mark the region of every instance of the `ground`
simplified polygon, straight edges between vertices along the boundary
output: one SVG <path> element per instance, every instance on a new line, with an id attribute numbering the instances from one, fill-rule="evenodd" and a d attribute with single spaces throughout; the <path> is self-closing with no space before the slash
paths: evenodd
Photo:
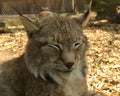
<path id="1" fill-rule="evenodd" d="M 89 47 L 87 53 L 87 62 L 89 67 L 88 72 L 87 81 L 88 79 L 88 84 L 91 88 L 107 94 L 109 96 L 120 96 L 120 24 L 111 24 L 106 21 L 107 20 L 102 20 L 100 21 L 95 21 L 90 24 L 89 25 L 89 26 L 84 29 L 84 34 L 88 37 L 88 41 Z M 26 43 L 27 41 L 27 37 L 25 32 L 26 31 L 20 28 L 23 28 L 17 20 L 17 19 L 13 18 L 15 19 L 5 19 L 7 28 L 9 28 L 15 30 L 15 32 L 14 33 L 11 29 L 10 31 L 12 31 L 11 33 L 1 34 L 0 35 L 0 51 L 8 51 L 16 53 L 20 55 L 21 54 L 24 52 Z M 9 21 L 6 21 L 7 20 Z"/>

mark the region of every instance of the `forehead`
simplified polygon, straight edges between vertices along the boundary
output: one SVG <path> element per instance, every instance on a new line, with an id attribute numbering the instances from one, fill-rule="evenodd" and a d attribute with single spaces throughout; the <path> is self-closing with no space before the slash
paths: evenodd
<path id="1" fill-rule="evenodd" d="M 47 29 L 47 26 L 50 32 L 51 30 L 49 29 L 52 29 L 53 32 L 53 30 L 56 31 L 60 31 L 66 33 L 64 32 L 68 32 L 72 31 L 77 30 L 81 31 L 82 30 L 78 24 L 72 19 L 64 16 L 52 15 L 54 16 L 50 16 L 43 18 L 43 19 L 38 21 L 39 25 L 38 25 L 41 29 L 42 25 L 44 29 Z"/>
<path id="2" fill-rule="evenodd" d="M 43 18 L 43 19 L 39 21 L 39 26 L 40 30 L 38 34 L 36 35 L 39 36 L 46 37 L 47 40 L 49 38 L 47 37 L 55 38 L 53 39 L 61 41 L 63 40 L 80 39 L 80 37 L 82 34 L 82 30 L 78 24 L 73 20 L 69 18 L 56 15 L 55 16 L 51 16 L 46 18 Z"/>

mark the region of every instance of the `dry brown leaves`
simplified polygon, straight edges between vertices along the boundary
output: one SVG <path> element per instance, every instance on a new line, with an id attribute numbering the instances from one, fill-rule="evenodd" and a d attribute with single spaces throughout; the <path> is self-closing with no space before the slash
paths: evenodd
<path id="1" fill-rule="evenodd" d="M 106 23 L 100 21 L 96 23 L 103 24 L 103 25 L 95 27 L 89 27 L 84 30 L 85 35 L 88 37 L 89 46 L 89 50 L 87 52 L 87 61 L 89 66 L 88 75 L 88 82 L 90 86 L 94 89 L 100 90 L 105 93 L 109 96 L 120 96 L 120 23 L 119 25 L 115 24 L 110 24 L 106 22 Z"/>

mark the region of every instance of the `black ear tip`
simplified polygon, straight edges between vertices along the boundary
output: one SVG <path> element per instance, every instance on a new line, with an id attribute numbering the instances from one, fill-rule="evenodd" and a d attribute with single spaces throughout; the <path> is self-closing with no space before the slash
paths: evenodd
<path id="1" fill-rule="evenodd" d="M 20 16 L 22 16 L 21 12 L 13 6 L 10 6 L 13 10 L 17 12 Z"/>

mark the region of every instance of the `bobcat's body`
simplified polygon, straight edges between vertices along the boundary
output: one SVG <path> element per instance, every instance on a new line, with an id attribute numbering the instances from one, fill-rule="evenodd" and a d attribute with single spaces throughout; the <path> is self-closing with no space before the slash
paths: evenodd
<path id="1" fill-rule="evenodd" d="M 75 76 L 71 77 L 68 77 L 71 79 L 64 81 L 64 84 L 60 85 L 57 84 L 51 81 L 45 81 L 40 78 L 37 78 L 37 79 L 27 71 L 24 60 L 24 59 L 23 55 L 22 57 L 18 58 L 13 61 L 9 61 L 9 63 L 4 66 L 4 70 L 6 70 L 6 72 L 4 73 L 6 76 L 5 78 L 3 74 L 4 79 L 2 80 L 0 77 L 0 81 L 2 81 L 0 84 L 0 92 L 0 96 L 75 96 L 79 95 L 81 96 L 81 94 L 86 93 L 87 88 L 85 79 L 80 77 L 76 77 L 77 75 L 79 76 L 79 73 L 73 75 Z M 9 89 L 9 87 L 11 84 L 12 86 Z M 5 91 L 1 92 L 3 90 Z M 8 95 L 3 95 L 6 94 Z M 9 66 L 9 70 L 8 68 Z M 2 78 L 2 75 L 1 76 Z M 2 90 L 1 89 L 2 87 Z"/>
<path id="2" fill-rule="evenodd" d="M 43 23 L 44 27 L 42 28 L 40 32 L 36 32 L 32 34 L 30 34 L 31 36 L 29 41 L 27 45 L 26 51 L 24 55 L 20 57 L 7 62 L 1 66 L 1 80 L 2 78 L 3 80 L 3 83 L 0 79 L 0 85 L 1 85 L 0 89 L 5 90 L 2 92 L 0 92 L 0 95 L 7 91 L 13 92 L 12 95 L 6 92 L 7 95 L 4 96 L 79 96 L 77 95 L 82 96 L 87 92 L 87 87 L 85 77 L 86 73 L 85 71 L 87 66 L 86 65 L 85 61 L 86 39 L 82 33 L 80 26 L 79 26 L 72 20 L 65 17 L 60 17 L 55 15 L 55 16 L 45 18 L 43 21 L 41 19 L 40 23 Z M 53 44 L 51 43 L 56 43 L 58 42 L 62 44 L 62 51 L 58 49 L 48 46 L 48 43 Z M 67 63 L 72 62 L 76 63 L 75 64 L 74 69 L 68 70 L 67 69 L 63 62 Z M 80 48 L 76 49 L 72 48 L 75 42 L 79 42 L 83 43 Z M 4 81 L 6 86 L 2 86 Z M 7 89 L 6 91 L 6 87 L 8 87 Z M 60 51 L 62 52 L 57 52 Z"/>
<path id="3" fill-rule="evenodd" d="M 75 20 L 69 18 L 56 15 L 51 15 L 40 20 L 30 20 L 22 15 L 20 13 L 20 18 L 23 24 L 26 29 L 27 33 L 29 39 L 27 44 L 25 53 L 22 56 L 12 60 L 5 63 L 0 66 L 0 96 L 91 96 L 87 89 L 86 78 L 86 72 L 87 66 L 85 60 L 85 54 L 87 47 L 87 40 L 85 36 L 83 34 L 82 29 L 77 21 L 78 18 Z M 87 21 L 88 21 L 88 17 L 90 10 L 88 10 L 83 16 L 81 21 L 79 21 L 83 27 L 85 26 Z"/>

